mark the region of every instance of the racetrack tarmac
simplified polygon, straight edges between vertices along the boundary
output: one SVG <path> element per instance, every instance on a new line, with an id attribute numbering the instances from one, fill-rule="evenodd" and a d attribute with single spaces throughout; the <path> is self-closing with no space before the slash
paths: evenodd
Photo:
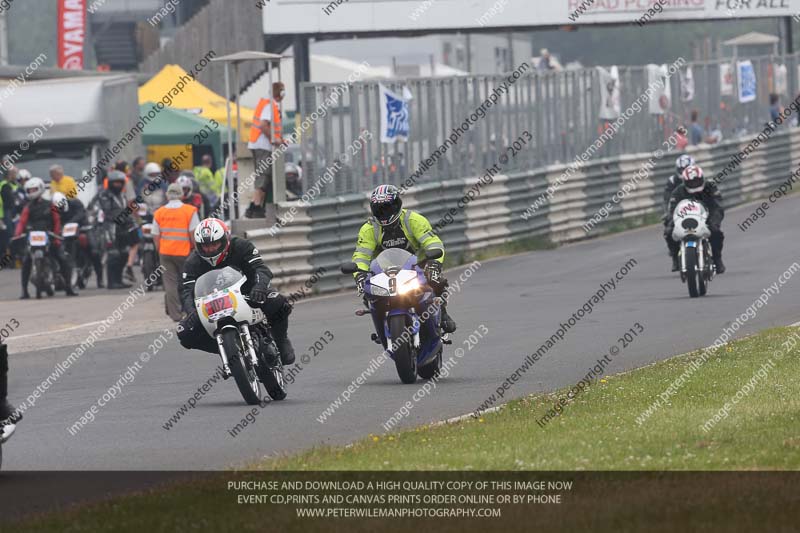
<path id="1" fill-rule="evenodd" d="M 291 318 L 290 332 L 299 358 L 328 330 L 334 338 L 299 374 L 285 401 L 269 403 L 235 438 L 228 432 L 253 409 L 244 404 L 232 380 L 219 382 L 168 431 L 162 426 L 215 372 L 217 357 L 182 349 L 174 338 L 145 364 L 138 358 L 163 331 L 98 342 L 27 410 L 15 436 L 4 448 L 4 470 L 203 470 L 239 466 L 265 456 L 289 453 L 322 444 L 343 444 L 371 433 L 383 434 L 382 424 L 409 400 L 414 406 L 399 427 L 408 427 L 472 412 L 531 354 L 631 258 L 637 262 L 630 272 L 539 361 L 508 392 L 505 399 L 575 384 L 636 321 L 646 330 L 610 364 L 609 374 L 629 370 L 677 354 L 708 346 L 800 257 L 795 225 L 800 215 L 800 197 L 785 198 L 744 234 L 735 226 L 753 209 L 750 205 L 727 213 L 725 254 L 728 273 L 713 280 L 707 297 L 692 300 L 676 275 L 671 273 L 659 225 L 562 247 L 484 262 L 452 297 L 449 309 L 459 326 L 452 346 L 445 348 L 445 360 L 461 347 L 466 353 L 430 394 L 414 403 L 412 397 L 422 384 L 401 385 L 391 360 L 384 365 L 322 424 L 317 419 L 381 351 L 369 340 L 371 320 L 353 316 L 358 303 L 354 294 L 340 294 L 298 304 Z M 11 357 L 10 399 L 21 404 L 72 350 L 74 345 L 22 353 L 18 345 Z M 800 320 L 800 275 L 795 275 L 738 331 L 737 336 Z M 141 367 L 109 403 L 98 409 L 94 420 L 72 435 L 68 429 L 138 361 Z M 483 326 L 488 331 L 470 351 L 464 339 Z M 79 298 L 68 300 L 78 314 L 84 301 Z M 465 266 L 447 273 L 455 281 Z M 14 305 L 4 305 L 5 323 Z"/>

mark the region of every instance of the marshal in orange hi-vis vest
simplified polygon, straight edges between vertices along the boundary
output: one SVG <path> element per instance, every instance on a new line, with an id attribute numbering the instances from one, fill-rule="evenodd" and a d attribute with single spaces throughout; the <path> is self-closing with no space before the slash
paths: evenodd
<path id="1" fill-rule="evenodd" d="M 260 118 L 264 107 L 271 104 L 271 99 L 262 98 L 259 101 L 254 112 L 253 121 L 250 133 L 250 142 L 254 144 L 262 133 L 260 129 L 261 122 Z M 280 109 L 278 105 L 272 105 L 272 137 L 271 142 L 282 143 L 282 127 Z"/>
<path id="2" fill-rule="evenodd" d="M 198 211 L 193 205 L 183 204 L 179 207 L 173 208 L 163 206 L 155 212 L 154 218 L 159 228 L 160 240 L 159 253 L 164 255 L 184 257 L 188 256 L 192 250 L 192 239 L 189 228 L 193 215 Z"/>

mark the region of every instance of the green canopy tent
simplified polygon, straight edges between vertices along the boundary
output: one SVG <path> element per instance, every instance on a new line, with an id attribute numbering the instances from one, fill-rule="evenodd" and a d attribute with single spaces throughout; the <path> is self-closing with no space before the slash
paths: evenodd
<path id="1" fill-rule="evenodd" d="M 211 146 L 215 162 L 217 167 L 224 166 L 223 151 L 223 140 L 227 135 L 227 128 L 220 124 L 215 127 L 212 121 L 201 116 L 193 114 L 183 110 L 165 107 L 159 111 L 151 101 L 140 105 L 140 116 L 145 116 L 153 110 L 157 112 L 156 116 L 146 124 L 143 130 L 142 141 L 144 145 L 196 145 L 203 135 L 203 139 L 201 144 Z"/>

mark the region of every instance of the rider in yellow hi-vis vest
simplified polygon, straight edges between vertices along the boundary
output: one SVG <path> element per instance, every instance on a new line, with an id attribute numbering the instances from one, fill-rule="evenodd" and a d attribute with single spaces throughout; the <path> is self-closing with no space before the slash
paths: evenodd
<path id="1" fill-rule="evenodd" d="M 373 216 L 360 228 L 357 244 L 352 259 L 360 271 L 354 275 L 358 292 L 363 296 L 365 283 L 371 261 L 383 250 L 391 248 L 401 248 L 415 254 L 422 250 L 441 249 L 444 253 L 444 245 L 440 238 L 434 233 L 430 223 L 423 215 L 408 209 L 403 209 L 399 191 L 394 185 L 381 185 L 374 190 L 370 198 L 370 207 Z M 444 259 L 443 255 L 439 259 L 427 262 L 424 269 L 426 277 L 437 296 L 442 297 L 444 302 L 441 308 L 441 324 L 444 333 L 453 333 L 457 326 L 446 310 L 445 290 L 448 284 L 442 273 L 442 266 Z"/>

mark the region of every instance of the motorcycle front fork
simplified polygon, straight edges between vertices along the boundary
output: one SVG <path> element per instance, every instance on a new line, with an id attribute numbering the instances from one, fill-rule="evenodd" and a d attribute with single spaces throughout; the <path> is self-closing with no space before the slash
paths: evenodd
<path id="1" fill-rule="evenodd" d="M 216 337 L 216 339 L 218 346 L 219 354 L 221 358 L 223 372 L 226 379 L 232 375 L 223 343 L 222 336 L 218 334 Z"/>
<path id="2" fill-rule="evenodd" d="M 697 251 L 698 263 L 697 267 L 700 272 L 705 271 L 705 246 L 703 241 L 697 241 Z M 686 274 L 687 270 L 686 259 L 686 249 L 687 247 L 685 242 L 683 242 L 681 248 L 681 273 Z"/>

